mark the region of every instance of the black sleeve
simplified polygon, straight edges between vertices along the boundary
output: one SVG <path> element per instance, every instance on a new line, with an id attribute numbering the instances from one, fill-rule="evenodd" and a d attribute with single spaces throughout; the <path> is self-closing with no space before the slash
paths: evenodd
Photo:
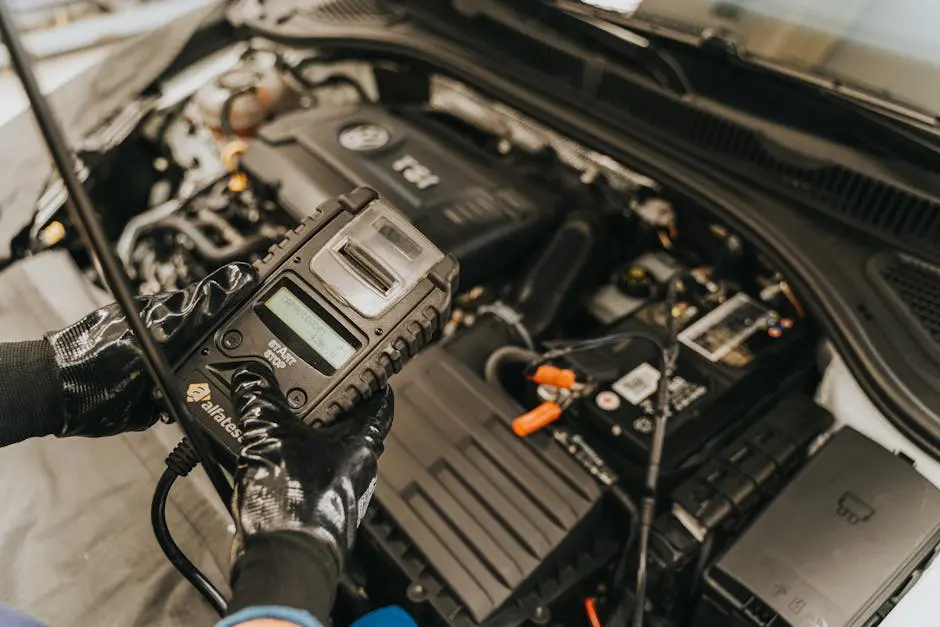
<path id="1" fill-rule="evenodd" d="M 245 549 L 235 566 L 232 578 L 233 597 L 228 607 L 228 615 L 250 606 L 281 606 L 308 611 L 324 625 L 328 625 L 330 615 L 335 598 L 339 572 L 335 558 L 330 551 L 305 533 L 298 531 L 279 531 L 253 535 L 247 539 Z"/>
<path id="2" fill-rule="evenodd" d="M 0 447 L 34 437 L 56 434 L 61 431 L 64 419 L 64 403 L 61 383 L 52 347 L 44 340 L 10 343 L 0 343 Z"/>

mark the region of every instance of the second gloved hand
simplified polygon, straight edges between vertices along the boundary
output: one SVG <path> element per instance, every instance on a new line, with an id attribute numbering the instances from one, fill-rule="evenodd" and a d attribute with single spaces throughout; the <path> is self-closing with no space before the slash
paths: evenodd
<path id="1" fill-rule="evenodd" d="M 301 422 L 289 408 L 269 366 L 253 363 L 240 368 L 233 374 L 232 385 L 236 409 L 243 421 L 243 448 L 237 468 L 233 512 L 236 520 L 235 561 L 232 586 L 234 593 L 229 613 L 253 605 L 279 605 L 307 611 L 326 625 L 337 581 L 344 568 L 360 522 L 365 513 L 377 480 L 377 466 L 392 420 L 394 402 L 389 388 L 362 402 L 334 425 L 316 430 Z"/>
<path id="2" fill-rule="evenodd" d="M 152 398 L 153 384 L 145 370 L 141 348 L 120 307 L 115 303 L 95 311 L 69 327 L 46 335 L 46 339 L 53 352 L 62 389 L 64 420 L 55 435 L 104 436 L 147 428 L 156 421 L 156 405 Z M 178 360 L 210 329 L 218 317 L 232 310 L 258 283 L 257 274 L 248 263 L 233 263 L 217 270 L 201 281 L 180 291 L 138 298 L 137 302 L 141 317 L 163 348 L 170 362 Z"/>

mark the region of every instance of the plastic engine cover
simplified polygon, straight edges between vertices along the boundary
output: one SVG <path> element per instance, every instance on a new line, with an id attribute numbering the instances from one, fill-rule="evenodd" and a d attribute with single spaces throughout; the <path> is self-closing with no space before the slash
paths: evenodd
<path id="1" fill-rule="evenodd" d="M 603 490 L 545 434 L 535 434 L 522 441 L 510 429 L 511 419 L 523 411 L 516 403 L 486 383 L 438 345 L 425 350 L 393 380 L 397 412 L 380 466 L 376 500 L 381 514 L 368 517 L 363 529 L 405 575 L 405 585 L 421 582 L 440 621 L 445 624 L 481 624 L 533 589 L 555 588 L 558 594 L 574 581 L 557 581 L 560 560 L 573 551 L 583 558 L 583 549 L 571 546 L 596 532 L 586 519 L 597 507 Z M 433 591 L 424 576 L 430 571 L 443 584 Z M 552 577 L 554 586 L 543 586 L 545 577 Z M 417 566 L 413 549 L 422 556 Z"/>
<path id="2" fill-rule="evenodd" d="M 382 198 L 407 216 L 437 246 L 460 261 L 462 286 L 470 286 L 503 273 L 508 265 L 523 258 L 529 248 L 554 220 L 554 201 L 518 182 L 504 177 L 496 158 L 465 143 L 429 120 L 425 126 L 419 113 L 405 118 L 378 104 L 320 108 L 287 115 L 262 128 L 240 162 L 247 172 L 276 192 L 278 204 L 298 221 L 310 214 L 321 201 L 362 184 L 377 190 Z"/>

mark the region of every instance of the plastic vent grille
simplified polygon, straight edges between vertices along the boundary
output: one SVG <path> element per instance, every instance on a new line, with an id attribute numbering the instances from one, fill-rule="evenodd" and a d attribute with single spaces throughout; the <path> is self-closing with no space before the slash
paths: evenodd
<path id="1" fill-rule="evenodd" d="M 912 246 L 929 254 L 936 254 L 940 237 L 940 203 L 931 199 L 838 165 L 815 168 L 803 168 L 785 162 L 771 155 L 749 129 L 710 113 L 696 110 L 688 105 L 672 98 L 634 87 L 618 78 L 608 76 L 602 83 L 599 98 L 615 106 L 621 114 L 626 113 L 688 142 L 713 156 L 720 155 L 735 162 L 739 168 L 752 172 L 791 197 L 880 238 Z"/>
<path id="2" fill-rule="evenodd" d="M 940 268 L 911 259 L 896 258 L 882 270 L 882 276 L 909 310 L 918 320 L 925 331 L 935 342 L 940 343 Z"/>
<path id="3" fill-rule="evenodd" d="M 399 13 L 386 3 L 379 0 L 322 0 L 315 3 L 305 11 L 308 17 L 325 22 L 339 23 L 379 24 L 387 24 L 397 17 Z"/>

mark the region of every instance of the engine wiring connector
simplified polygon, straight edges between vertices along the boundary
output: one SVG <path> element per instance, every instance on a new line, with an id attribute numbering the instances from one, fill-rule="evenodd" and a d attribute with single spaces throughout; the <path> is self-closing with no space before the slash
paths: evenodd
<path id="1" fill-rule="evenodd" d="M 533 371 L 525 373 L 526 378 L 538 384 L 538 394 L 543 402 L 538 406 L 514 419 L 512 426 L 514 433 L 520 437 L 525 437 L 555 422 L 572 403 L 592 392 L 594 386 L 588 383 L 579 382 L 574 371 L 545 364 L 540 364 Z"/>
<path id="2" fill-rule="evenodd" d="M 560 368 L 546 364 L 538 366 L 536 371 L 526 376 L 528 379 L 538 384 L 567 389 L 573 389 L 576 384 L 576 376 L 575 372 L 569 369 Z"/>

